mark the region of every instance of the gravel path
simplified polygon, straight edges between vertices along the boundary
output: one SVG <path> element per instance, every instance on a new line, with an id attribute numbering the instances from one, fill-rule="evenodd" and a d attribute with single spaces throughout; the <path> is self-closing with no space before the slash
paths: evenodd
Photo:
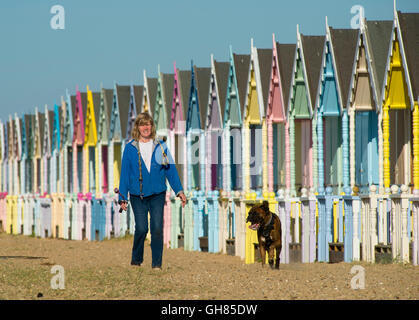
<path id="1" fill-rule="evenodd" d="M 200 252 L 186 252 L 182 249 L 164 249 L 162 271 L 151 270 L 151 255 L 149 243 L 145 248 L 145 263 L 140 267 L 130 266 L 132 237 L 97 242 L 44 239 L 0 233 L 0 299 L 124 299 L 183 300 L 206 299 L 245 300 L 314 299 L 419 299 L 419 268 L 408 264 L 388 264 L 344 263 L 330 264 L 322 263 L 281 265 L 281 271 L 272 270 L 267 266 L 262 269 L 260 263 L 247 265 L 237 257 Z M 51 289 L 51 279 L 57 276 L 50 271 L 55 264 L 64 268 L 64 289 Z M 350 273 L 353 266 L 361 266 L 365 276 L 364 289 L 353 290 L 350 282 L 356 282 L 361 273 Z"/>

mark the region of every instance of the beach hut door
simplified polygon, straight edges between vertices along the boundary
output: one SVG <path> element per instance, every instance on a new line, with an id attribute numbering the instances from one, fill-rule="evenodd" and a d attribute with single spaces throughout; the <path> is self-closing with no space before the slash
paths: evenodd
<path id="1" fill-rule="evenodd" d="M 355 155 L 356 159 L 355 164 L 356 174 L 355 181 L 356 185 L 360 187 L 360 190 L 368 192 L 369 185 L 374 184 L 378 184 L 378 130 L 377 115 L 374 111 L 356 112 L 355 141 Z"/>

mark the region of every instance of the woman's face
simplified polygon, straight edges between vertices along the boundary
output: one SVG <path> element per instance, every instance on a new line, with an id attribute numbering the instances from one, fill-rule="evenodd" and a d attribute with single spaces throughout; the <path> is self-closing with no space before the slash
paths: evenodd
<path id="1" fill-rule="evenodd" d="M 147 123 L 139 126 L 139 129 L 141 137 L 146 138 L 150 138 L 152 131 L 152 127 L 151 123 Z"/>

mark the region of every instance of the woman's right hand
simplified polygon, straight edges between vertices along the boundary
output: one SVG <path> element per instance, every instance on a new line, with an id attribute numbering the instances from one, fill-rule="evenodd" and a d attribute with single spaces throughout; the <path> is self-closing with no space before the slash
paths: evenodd
<path id="1" fill-rule="evenodd" d="M 128 205 L 126 201 L 122 201 L 120 205 L 120 206 L 123 211 L 127 211 L 127 209 Z"/>

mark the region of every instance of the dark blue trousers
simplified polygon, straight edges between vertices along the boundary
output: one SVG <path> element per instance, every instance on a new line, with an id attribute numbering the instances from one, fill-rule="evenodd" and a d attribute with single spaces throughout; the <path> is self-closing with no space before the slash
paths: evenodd
<path id="1" fill-rule="evenodd" d="M 166 192 L 161 193 L 141 198 L 137 196 L 130 195 L 130 200 L 134 215 L 135 223 L 134 242 L 132 252 L 132 262 L 137 263 L 143 263 L 144 243 L 148 230 L 148 213 L 150 213 L 151 250 L 152 252 L 152 267 L 161 267 L 162 263 L 163 243 L 163 217 Z"/>

